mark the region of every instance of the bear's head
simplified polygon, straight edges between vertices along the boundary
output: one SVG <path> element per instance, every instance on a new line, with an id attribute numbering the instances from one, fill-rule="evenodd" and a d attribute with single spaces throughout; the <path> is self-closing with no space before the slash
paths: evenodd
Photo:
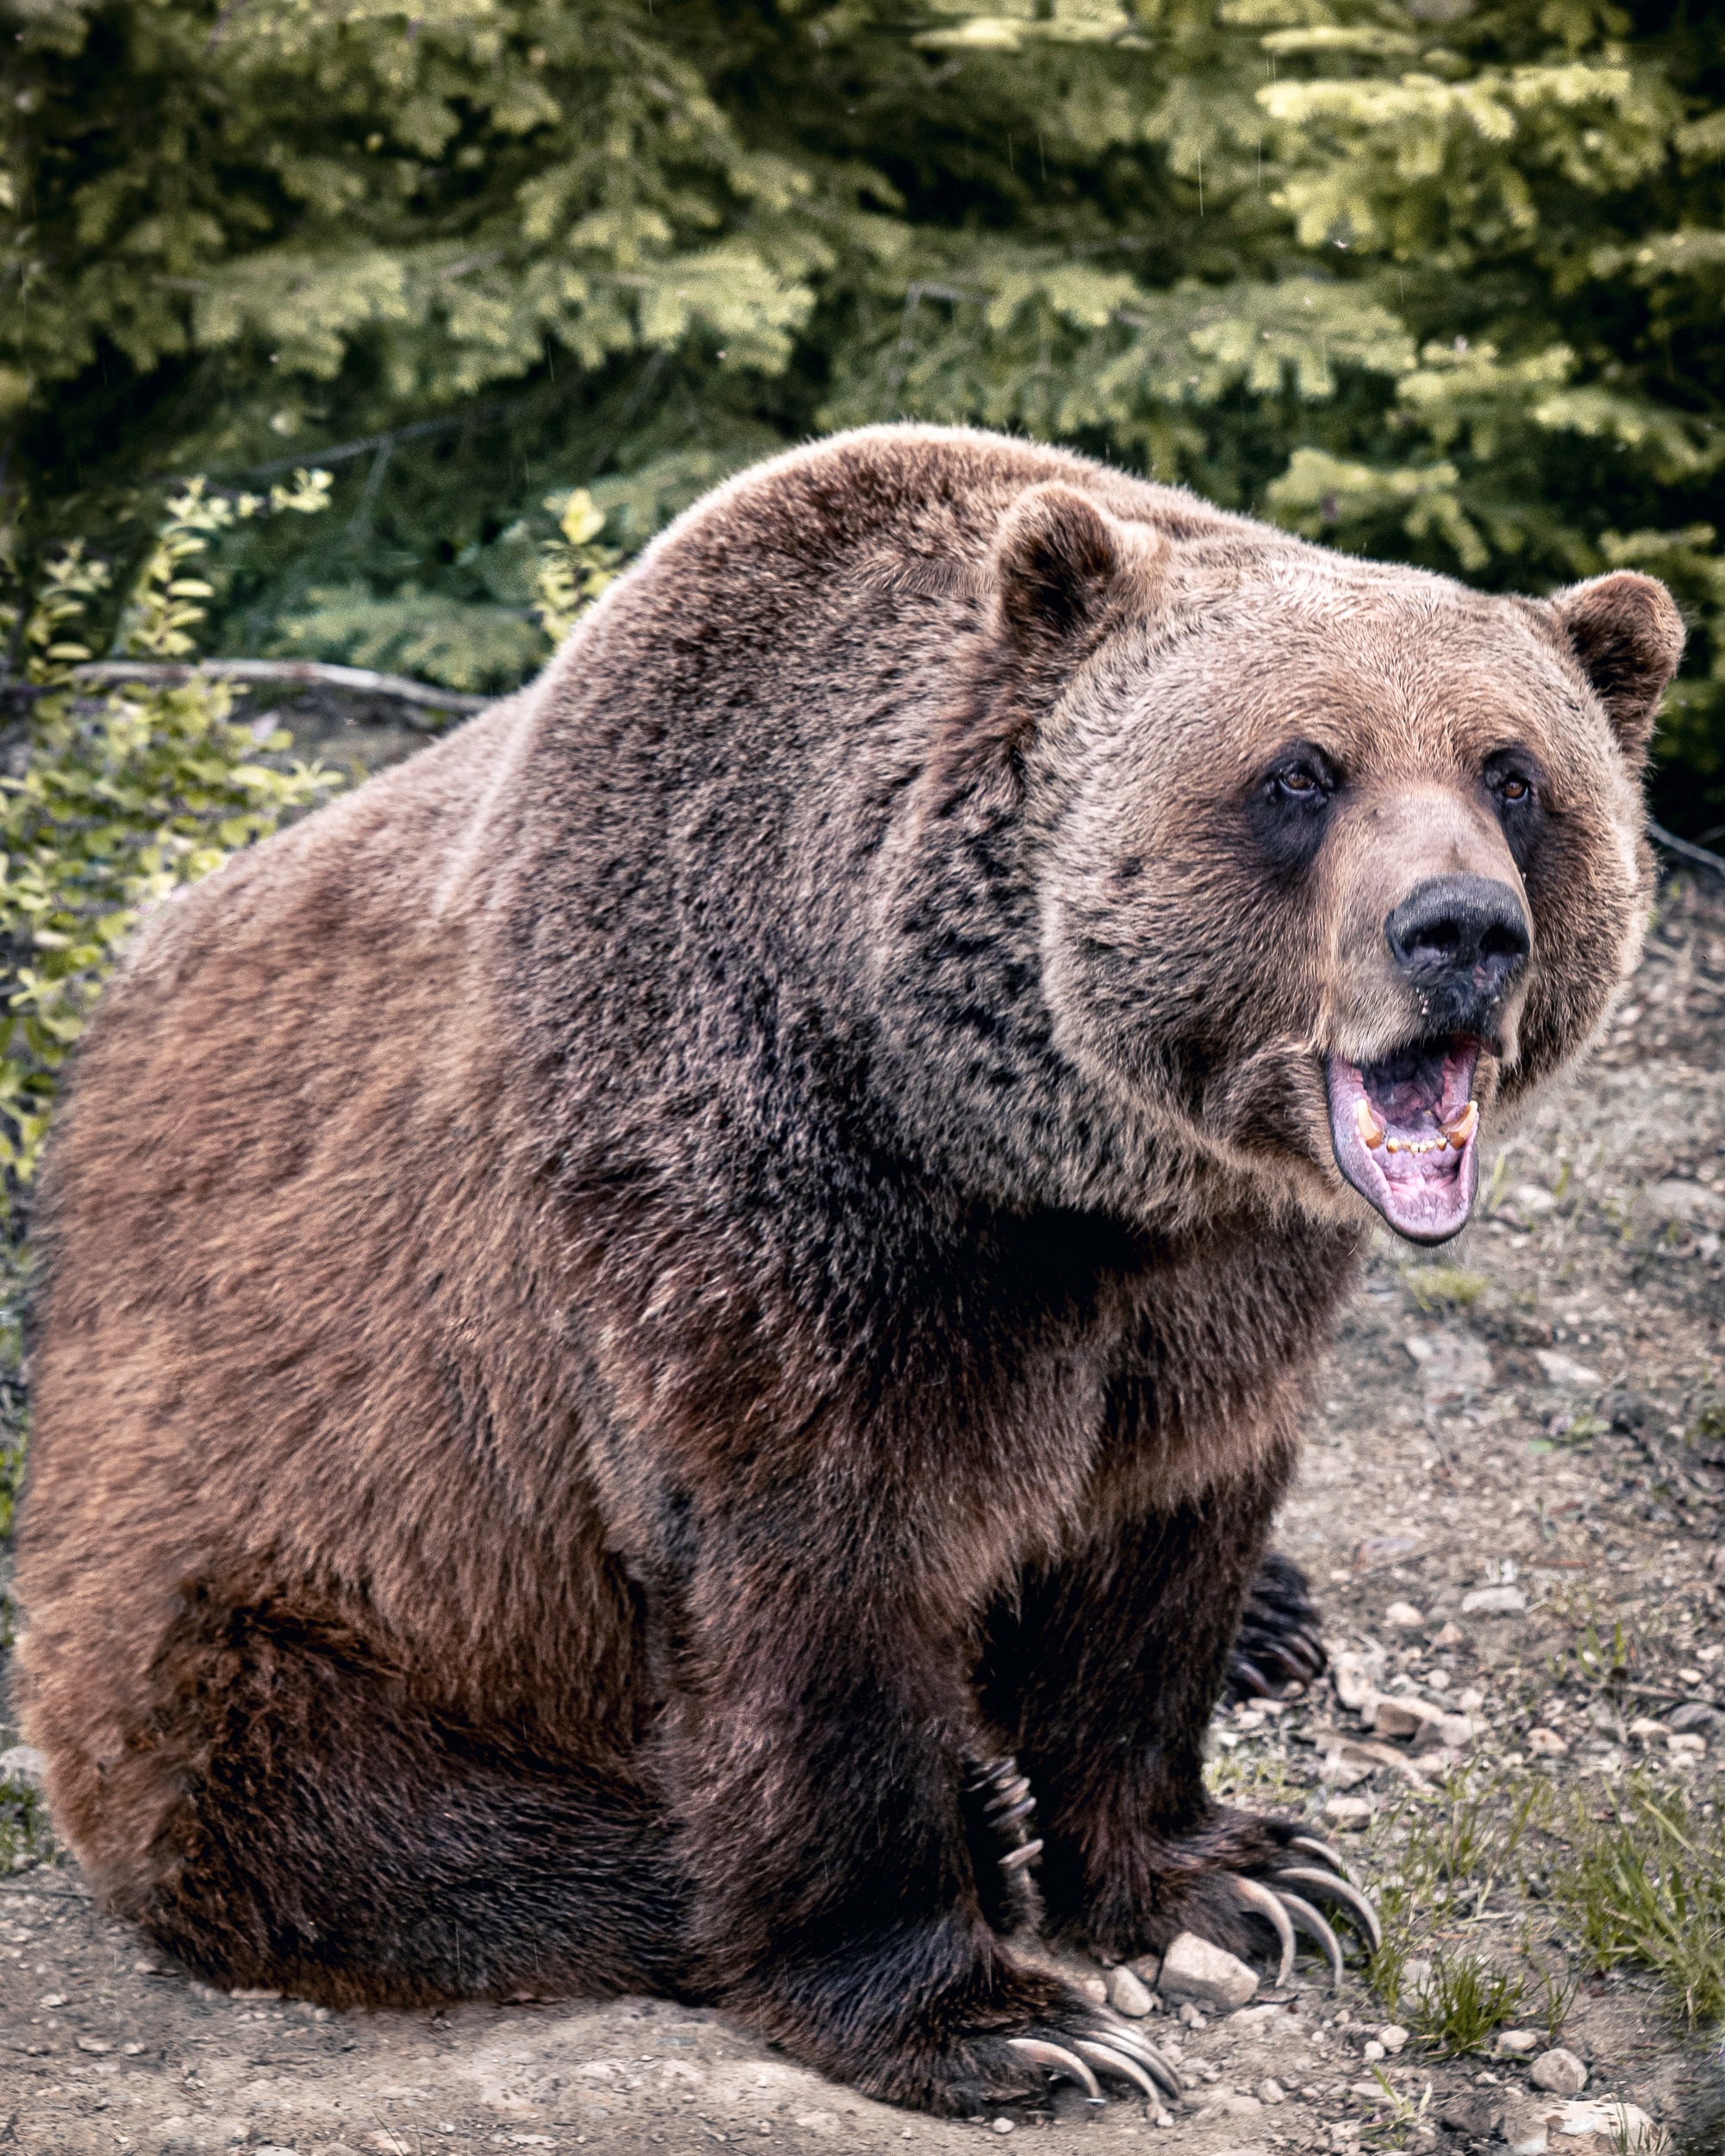
<path id="1" fill-rule="evenodd" d="M 1085 1097 L 1106 1097 L 1112 1168 L 1156 1184 L 1241 1178 L 1309 1215 L 1364 1220 L 1361 1200 L 1409 1241 L 1436 1244 L 1464 1226 L 1476 1190 L 1478 1151 L 1593 1034 L 1637 953 L 1651 884 L 1639 778 L 1661 695 L 1682 653 L 1683 623 L 1665 587 L 1639 573 L 1611 573 L 1543 601 L 1485 596 L 1428 572 L 1341 556 L 1239 520 L 1117 516 L 1092 493 L 1055 482 L 1022 493 L 1002 522 L 991 560 L 990 701 L 1021 777 L 1028 892 L 1053 1051 Z"/>

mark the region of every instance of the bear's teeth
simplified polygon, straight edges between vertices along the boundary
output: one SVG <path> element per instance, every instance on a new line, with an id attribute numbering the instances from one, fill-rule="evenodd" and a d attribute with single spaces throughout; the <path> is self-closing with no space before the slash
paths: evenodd
<path id="1" fill-rule="evenodd" d="M 1384 1143 L 1385 1135 L 1384 1126 L 1376 1119 L 1367 1101 L 1363 1098 L 1356 1104 L 1356 1125 L 1359 1135 L 1367 1147 L 1374 1149 Z M 1392 1140 L 1391 1150 L 1397 1149 Z"/>
<path id="2" fill-rule="evenodd" d="M 1477 1128 L 1478 1119 L 1477 1103 L 1471 1099 L 1454 1120 L 1441 1126 L 1446 1139 L 1449 1146 L 1458 1150 L 1463 1149 Z"/>

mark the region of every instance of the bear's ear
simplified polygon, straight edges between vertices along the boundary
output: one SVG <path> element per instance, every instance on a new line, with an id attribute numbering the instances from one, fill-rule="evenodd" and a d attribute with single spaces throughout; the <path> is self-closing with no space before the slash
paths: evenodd
<path id="1" fill-rule="evenodd" d="M 1681 659 L 1686 634 L 1678 607 L 1664 584 L 1650 576 L 1624 570 L 1597 578 L 1558 595 L 1552 603 L 1557 616 L 1627 755 L 1634 764 L 1643 759 L 1654 728 L 1660 699 Z"/>
<path id="2" fill-rule="evenodd" d="M 1056 660 L 1097 627 L 1128 565 L 1141 569 L 1160 547 L 1159 536 L 1138 527 L 1129 530 L 1081 492 L 1057 482 L 1030 489 L 1012 505 L 997 534 L 992 555 L 1001 632 L 1008 644 L 1030 660 Z"/>

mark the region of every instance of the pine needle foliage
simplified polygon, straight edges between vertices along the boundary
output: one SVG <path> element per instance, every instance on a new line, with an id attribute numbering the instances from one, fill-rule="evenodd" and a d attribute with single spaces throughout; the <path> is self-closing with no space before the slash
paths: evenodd
<path id="1" fill-rule="evenodd" d="M 0 254 L 0 408 L 15 553 L 33 574 L 77 532 L 107 553 L 143 547 L 145 481 L 202 469 L 244 486 L 313 456 L 335 473 L 334 516 L 291 534 L 280 519 L 223 538 L 211 622 L 228 648 L 387 659 L 460 685 L 506 686 L 543 653 L 532 586 L 562 497 L 586 486 L 611 548 L 629 549 L 724 471 L 816 429 L 904 416 L 980 422 L 1074 443 L 1341 546 L 1428 564 L 1488 588 L 1542 591 L 1616 566 L 1647 566 L 1672 581 L 1696 632 L 1661 736 L 1660 811 L 1693 835 L 1725 823 L 1725 570 L 1718 512 L 1725 433 L 1725 21 L 1716 0 L 594 0 L 577 9 L 539 0 L 14 0 Z"/>

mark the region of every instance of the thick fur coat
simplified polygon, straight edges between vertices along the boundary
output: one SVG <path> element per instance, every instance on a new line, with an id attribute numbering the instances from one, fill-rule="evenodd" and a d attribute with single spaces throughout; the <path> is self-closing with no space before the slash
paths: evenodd
<path id="1" fill-rule="evenodd" d="M 1433 575 L 1342 558 L 1067 454 L 986 435 L 906 427 L 816 444 L 724 485 L 659 540 L 530 690 L 228 867 L 153 920 L 83 1048 L 47 1177 L 33 1463 L 22 1539 L 24 1704 L 59 1819 L 98 1894 L 212 1978 L 347 2003 L 566 1990 L 660 1989 L 726 2004 L 809 2062 L 876 2092 L 950 2111 L 1027 2090 L 1039 2069 L 1010 2040 L 1095 2037 L 1095 2009 L 1004 1940 L 1035 1909 L 1022 1827 L 974 1802 L 993 1762 L 1015 1753 L 1034 1792 L 1044 1922 L 1122 1957 L 1193 1928 L 1248 1952 L 1266 1934 L 1231 1882 L 1293 1865 L 1288 1827 L 1216 1809 L 1201 1785 L 1200 1740 L 1372 1201 L 1384 1147 L 1343 1172 L 1333 1067 L 1364 1072 L 1365 1130 L 1403 1111 L 1379 1067 L 1431 1034 L 1437 932 L 1385 934 L 1409 891 L 1489 884 L 1515 902 L 1453 1034 L 1488 1133 L 1585 1042 L 1633 954 L 1648 883 L 1634 772 L 1682 632 L 1661 586 L 1622 575 L 1547 603 L 1481 597 Z M 1427 1090 L 1433 1176 L 1473 1155 L 1457 1104 Z"/>

